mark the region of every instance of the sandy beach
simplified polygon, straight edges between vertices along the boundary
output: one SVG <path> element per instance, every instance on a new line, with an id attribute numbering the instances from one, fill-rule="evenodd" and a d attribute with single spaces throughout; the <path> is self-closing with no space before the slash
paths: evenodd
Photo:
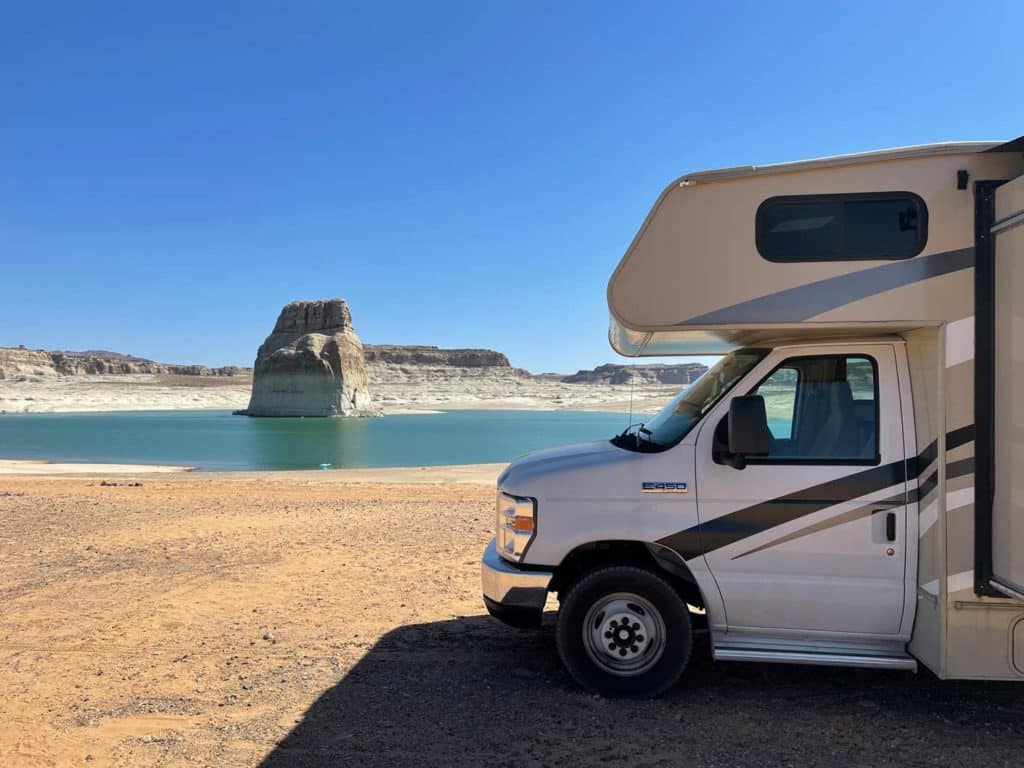
<path id="1" fill-rule="evenodd" d="M 602 765 L 613 762 L 658 766 L 687 763 L 723 765 L 1010 765 L 1024 745 L 1020 688 L 1011 683 L 939 682 L 929 674 L 710 663 L 705 641 L 686 680 L 661 701 L 606 701 L 580 693 L 556 661 L 550 616 L 541 632 L 517 632 L 485 616 L 479 594 L 479 557 L 494 528 L 494 480 L 500 465 L 419 469 L 206 474 L 202 473 L 0 477 L 0 597 L 0 766 L 239 766 Z"/>
<path id="2" fill-rule="evenodd" d="M 161 465 L 74 463 L 61 463 L 38 460 L 10 460 L 0 459 L 0 475 L 60 476 L 65 475 L 95 475 L 99 473 L 104 475 L 147 474 L 159 474 L 191 471 L 189 467 Z"/>
<path id="3" fill-rule="evenodd" d="M 29 476 L 41 477 L 131 475 L 141 478 L 151 475 L 190 472 L 195 479 L 256 480 L 263 482 L 340 482 L 417 484 L 424 483 L 493 483 L 505 465 L 500 463 L 444 466 L 342 469 L 279 472 L 264 471 L 217 473 L 196 472 L 190 467 L 160 465 L 126 464 L 65 463 L 30 460 L 0 460 L 0 475 Z"/>

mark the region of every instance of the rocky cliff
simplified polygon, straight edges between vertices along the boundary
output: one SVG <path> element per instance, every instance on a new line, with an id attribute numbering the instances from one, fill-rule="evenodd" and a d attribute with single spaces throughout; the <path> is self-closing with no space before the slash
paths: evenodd
<path id="1" fill-rule="evenodd" d="M 371 402 L 363 346 L 353 327 L 350 309 L 342 299 L 329 300 L 292 302 L 283 308 L 271 333 L 259 349 L 253 371 L 252 393 L 248 408 L 240 413 L 253 416 L 366 416 L 379 414 L 379 408 Z"/>
<path id="2" fill-rule="evenodd" d="M 246 374 L 246 369 L 234 366 L 211 368 L 200 365 L 179 365 L 158 363 L 148 359 L 101 350 L 92 350 L 80 352 L 32 350 L 24 347 L 0 347 L 0 380 L 22 377 L 38 377 L 94 375 L 153 374 L 195 376 L 215 376 L 232 377 Z"/>
<path id="3" fill-rule="evenodd" d="M 0 412 L 217 408 L 235 410 L 251 404 L 262 412 L 281 413 L 281 406 L 300 398 L 318 403 L 301 414 L 393 412 L 471 407 L 626 409 L 633 403 L 655 409 L 705 370 L 697 363 L 671 364 L 609 364 L 571 374 L 549 373 L 536 375 L 511 366 L 506 355 L 487 349 L 445 349 L 431 346 L 365 345 L 361 359 L 348 308 L 324 306 L 306 309 L 286 308 L 260 352 L 260 382 L 251 387 L 251 369 L 234 367 L 212 368 L 196 365 L 172 365 L 103 350 L 72 352 L 0 348 Z M 314 371 L 299 384 L 294 380 L 298 371 Z"/>
<path id="4" fill-rule="evenodd" d="M 682 363 L 680 364 L 640 364 L 636 366 L 617 364 L 605 364 L 593 369 L 579 371 L 571 375 L 561 376 L 560 380 L 566 383 L 623 385 L 633 383 L 637 385 L 683 385 L 691 383 L 708 369 L 701 363 Z"/>
<path id="5" fill-rule="evenodd" d="M 432 346 L 366 345 L 367 373 L 374 386 L 386 387 L 392 385 L 412 385 L 444 387 L 458 381 L 491 381 L 497 384 L 530 378 L 531 374 L 525 370 L 513 368 L 504 354 L 489 349 L 445 349 Z"/>
<path id="6" fill-rule="evenodd" d="M 364 345 L 365 357 L 368 364 L 379 363 L 391 365 L 418 365 L 467 367 L 471 368 L 482 367 L 511 368 L 508 358 L 504 354 L 488 349 L 444 349 L 433 346 L 401 345 L 368 345 Z"/>
<path id="7" fill-rule="evenodd" d="M 706 367 L 698 363 L 664 364 L 638 364 L 635 369 L 631 365 L 607 364 L 570 374 L 552 373 L 532 374 L 523 369 L 513 368 L 505 354 L 482 348 L 450 349 L 421 345 L 367 345 L 363 346 L 369 382 L 374 385 L 415 380 L 427 381 L 430 376 L 439 376 L 443 379 L 493 377 L 498 380 L 528 379 L 577 384 L 629 384 L 632 375 L 637 385 L 680 385 L 690 383 L 705 371 Z M 145 358 L 103 350 L 71 351 L 49 351 L 28 349 L 24 347 L 0 347 L 0 380 L 20 377 L 143 374 L 212 377 L 240 377 L 249 375 L 252 369 L 238 366 L 211 367 L 194 365 L 160 363 Z"/>
<path id="8" fill-rule="evenodd" d="M 13 379 L 23 377 L 33 377 L 54 376 L 58 375 L 49 353 L 39 350 L 30 350 L 23 347 L 15 348 L 0 348 L 0 380 Z"/>

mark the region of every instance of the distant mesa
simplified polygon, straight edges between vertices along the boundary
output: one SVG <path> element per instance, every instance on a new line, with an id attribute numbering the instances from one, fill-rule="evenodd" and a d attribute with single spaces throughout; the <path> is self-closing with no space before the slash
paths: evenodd
<path id="1" fill-rule="evenodd" d="M 351 314 L 346 302 L 340 298 L 326 300 L 292 302 L 283 308 L 271 333 L 259 348 L 253 371 L 252 392 L 248 408 L 237 413 L 253 416 L 380 416 L 381 409 L 372 403 L 368 383 L 363 345 L 353 328 Z"/>
<path id="2" fill-rule="evenodd" d="M 418 345 L 372 345 L 368 344 L 364 346 L 366 362 L 371 363 L 381 363 L 391 365 L 428 366 L 450 366 L 466 368 L 511 368 L 508 358 L 502 353 L 488 349 L 473 348 L 467 349 L 443 349 L 436 346 Z"/>
<path id="3" fill-rule="evenodd" d="M 626 385 L 632 383 L 639 385 L 688 385 L 701 376 L 708 369 L 704 364 L 694 362 L 673 364 L 644 364 L 636 366 L 617 364 L 605 364 L 589 370 L 581 370 L 572 375 L 560 376 L 560 380 L 565 383 L 584 384 Z"/>
<path id="4" fill-rule="evenodd" d="M 40 378 L 68 376 L 105 375 L 126 375 L 149 374 L 210 377 L 234 377 L 246 374 L 245 369 L 234 366 L 227 366 L 212 368 L 200 365 L 179 365 L 158 363 L 148 359 L 105 350 L 65 351 L 60 350 L 50 351 L 28 349 L 23 344 L 16 347 L 0 347 L 0 380 L 28 377 Z"/>

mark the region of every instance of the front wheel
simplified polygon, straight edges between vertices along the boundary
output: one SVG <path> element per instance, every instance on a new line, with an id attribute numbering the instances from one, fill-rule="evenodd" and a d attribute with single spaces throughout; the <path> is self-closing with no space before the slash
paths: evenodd
<path id="1" fill-rule="evenodd" d="M 659 695 L 675 684 L 687 666 L 692 649 L 692 630 L 686 604 L 670 583 L 654 572 L 636 566 L 606 566 L 590 572 L 574 584 L 561 604 L 557 624 L 557 644 L 560 657 L 574 679 L 590 692 L 611 697 L 647 697 Z"/>

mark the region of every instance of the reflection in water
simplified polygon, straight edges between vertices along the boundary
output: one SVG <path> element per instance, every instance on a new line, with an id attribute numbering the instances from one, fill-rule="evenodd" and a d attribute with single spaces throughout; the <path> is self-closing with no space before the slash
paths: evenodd
<path id="1" fill-rule="evenodd" d="M 367 466 L 368 457 L 374 455 L 367 449 L 368 435 L 372 430 L 367 419 L 333 419 L 247 418 L 243 428 L 247 438 L 241 441 L 247 465 L 253 467 L 290 467 L 315 468 L 327 463 L 331 468 Z"/>

